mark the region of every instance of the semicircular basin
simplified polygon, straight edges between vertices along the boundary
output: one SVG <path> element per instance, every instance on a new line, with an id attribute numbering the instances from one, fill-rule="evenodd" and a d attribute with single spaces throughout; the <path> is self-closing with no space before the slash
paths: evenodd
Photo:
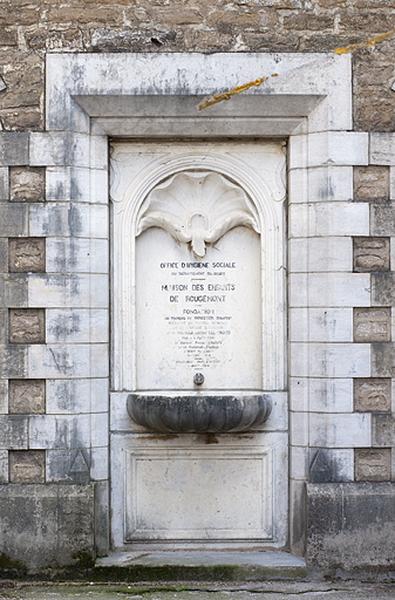
<path id="1" fill-rule="evenodd" d="M 189 396 L 143 395 L 139 394 L 129 394 L 127 400 L 127 408 L 129 416 L 138 424 L 149 430 L 161 432 L 198 433 L 242 432 L 263 424 L 270 415 L 272 407 L 270 396 L 266 394 L 215 395 Z"/>

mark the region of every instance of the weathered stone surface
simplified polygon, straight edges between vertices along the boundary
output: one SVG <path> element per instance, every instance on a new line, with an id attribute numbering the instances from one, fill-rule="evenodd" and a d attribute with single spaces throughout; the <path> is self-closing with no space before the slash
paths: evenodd
<path id="1" fill-rule="evenodd" d="M 27 351 L 26 346 L 18 345 L 2 345 L 0 348 L 0 377 L 8 379 L 10 378 L 23 377 L 26 375 L 27 367 Z"/>
<path id="2" fill-rule="evenodd" d="M 0 131 L 0 166 L 27 164 L 28 162 L 29 136 L 28 132 L 8 132 Z"/>
<path id="3" fill-rule="evenodd" d="M 370 233 L 374 236 L 393 236 L 395 229 L 395 202 L 385 202 L 384 204 L 371 205 L 371 220 Z"/>
<path id="4" fill-rule="evenodd" d="M 0 273 L 7 272 L 8 268 L 8 244 L 7 239 L 3 238 L 0 238 Z"/>
<path id="5" fill-rule="evenodd" d="M 28 212 L 27 207 L 22 204 L 18 204 L 12 205 L 4 203 L 0 203 L 0 220 L 1 226 L 0 233 L 0 237 L 7 237 L 23 235 L 28 235 Z"/>
<path id="6" fill-rule="evenodd" d="M 41 272 L 45 271 L 45 238 L 15 238 L 13 239 L 9 239 L 9 268 L 10 272 Z"/>
<path id="7" fill-rule="evenodd" d="M 9 455 L 10 483 L 44 483 L 45 477 L 45 452 L 40 450 L 17 450 L 15 451 L 10 451 Z"/>
<path id="8" fill-rule="evenodd" d="M 373 378 L 367 379 L 354 379 L 354 410 L 360 412 L 387 412 L 391 410 L 391 379 L 387 378 L 385 379 Z"/>
<path id="9" fill-rule="evenodd" d="M 94 509 L 93 486 L 85 486 L 53 484 L 15 484 L 11 486 L 0 486 L 0 503 L 2 508 L 0 519 L 0 552 L 10 559 L 18 560 L 26 567 L 32 570 L 41 568 L 75 564 L 82 558 L 93 559 L 94 549 L 93 527 Z"/>
<path id="10" fill-rule="evenodd" d="M 43 309 L 10 309 L 9 322 L 10 342 L 13 343 L 29 344 L 34 343 L 45 343 L 45 313 Z"/>
<path id="11" fill-rule="evenodd" d="M 388 448 L 364 448 L 355 450 L 355 477 L 356 481 L 387 481 L 391 480 L 391 450 Z"/>
<path id="12" fill-rule="evenodd" d="M 376 446 L 392 447 L 395 446 L 395 418 L 394 414 L 390 414 L 386 415 L 373 415 L 373 445 Z"/>
<path id="13" fill-rule="evenodd" d="M 328 52 L 339 46 L 366 41 L 376 32 L 391 30 L 394 26 L 389 5 L 383 6 L 361 0 L 351 6 L 343 0 L 327 0 L 308 5 L 297 0 L 272 0 L 265 2 L 227 2 L 220 0 L 213 5 L 203 0 L 198 0 L 190 5 L 155 3 L 144 0 L 136 6 L 119 1 L 109 6 L 107 0 L 85 3 L 82 11 L 69 0 L 59 6 L 33 0 L 28 6 L 25 2 L 16 13 L 11 2 L 3 1 L 1 21 L 4 33 L 2 39 L 6 46 L 0 46 L 0 62 L 7 87 L 2 93 L 2 106 L 0 114 L 6 129 L 43 128 L 43 103 L 44 57 L 46 52 L 78 51 L 147 52 L 163 51 L 194 52 L 230 51 L 305 52 Z M 393 131 L 394 127 L 393 58 L 395 40 L 387 40 L 371 51 L 359 51 L 354 53 L 354 121 L 359 130 Z"/>
<path id="14" fill-rule="evenodd" d="M 347 570 L 360 569 L 388 568 L 395 564 L 395 548 L 393 541 L 395 534 L 395 487 L 389 483 L 345 483 L 341 484 L 307 484 L 307 501 L 308 529 L 306 555 L 307 563 L 327 571 L 334 568 Z"/>
<path id="15" fill-rule="evenodd" d="M 44 200 L 45 196 L 45 169 L 40 167 L 12 167 L 10 170 L 10 200 L 19 202 L 24 201 L 28 201 L 35 202 Z"/>
<path id="16" fill-rule="evenodd" d="M 45 413 L 45 380 L 9 380 L 9 414 L 30 414 Z"/>
<path id="17" fill-rule="evenodd" d="M 378 377 L 395 377 L 395 343 L 372 343 L 372 375 Z"/>
<path id="18" fill-rule="evenodd" d="M 170 432 L 208 432 L 245 431 L 263 424 L 269 418 L 272 408 L 270 395 L 247 394 L 220 396 L 202 395 L 191 404 L 190 396 L 143 395 L 129 394 L 127 401 L 127 409 L 130 417 L 138 424 L 151 431 Z"/>
<path id="19" fill-rule="evenodd" d="M 9 197 L 9 169 L 6 167 L 0 167 L 0 202 L 3 201 L 8 201 Z"/>
<path id="20" fill-rule="evenodd" d="M 27 449 L 28 445 L 28 418 L 20 416 L 0 416 L 0 448 L 7 449 L 14 449 L 18 450 L 23 449 Z"/>
<path id="21" fill-rule="evenodd" d="M 389 238 L 355 237 L 353 240 L 353 267 L 354 272 L 388 271 L 390 267 L 390 242 Z"/>
<path id="22" fill-rule="evenodd" d="M 354 308 L 354 342 L 387 342 L 391 340 L 391 308 Z"/>
<path id="23" fill-rule="evenodd" d="M 84 449 L 58 449 L 47 451 L 47 481 L 56 482 L 66 482 L 82 484 L 89 483 L 90 477 L 90 454 L 88 450 Z"/>
<path id="24" fill-rule="evenodd" d="M 0 450 L 0 484 L 5 484 L 9 482 L 9 466 L 8 457 L 9 453 L 8 450 Z"/>
<path id="25" fill-rule="evenodd" d="M 336 449 L 318 448 L 311 448 L 309 452 L 309 481 L 313 483 L 322 483 L 345 482 L 353 480 L 351 464 L 353 462 L 349 458 L 349 451 Z"/>
<path id="26" fill-rule="evenodd" d="M 380 165 L 395 165 L 395 134 L 392 132 L 372 132 L 370 135 L 370 147 L 369 156 L 371 164 Z"/>
<path id="27" fill-rule="evenodd" d="M 109 493 L 109 481 L 102 481 L 95 484 L 95 543 L 98 556 L 104 556 L 109 553 L 110 545 L 110 512 L 109 508 L 110 504 Z"/>
<path id="28" fill-rule="evenodd" d="M 385 166 L 368 166 L 364 167 L 354 167 L 354 199 L 358 201 L 385 201 L 389 199 L 389 168 Z"/>
<path id="29" fill-rule="evenodd" d="M 23 307 L 27 306 L 27 275 L 23 274 L 16 274 L 0 273 L 0 306 L 10 307 L 8 306 L 19 307 Z M 8 249 L 8 241 L 7 243 L 7 251 Z"/>
<path id="30" fill-rule="evenodd" d="M 388 272 L 386 273 L 376 273 L 372 274 L 372 302 L 374 305 L 395 306 L 395 272 Z"/>
<path id="31" fill-rule="evenodd" d="M 4 308 L 0 308 L 0 344 L 4 344 L 3 345 L 7 344 L 8 340 L 8 310 Z"/>
<path id="32" fill-rule="evenodd" d="M 0 415 L 3 414 L 7 414 L 8 412 L 8 380 L 0 380 Z"/>

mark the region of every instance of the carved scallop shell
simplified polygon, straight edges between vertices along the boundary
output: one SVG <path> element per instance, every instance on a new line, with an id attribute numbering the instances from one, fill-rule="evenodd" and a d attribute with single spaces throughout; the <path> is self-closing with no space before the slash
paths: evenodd
<path id="1" fill-rule="evenodd" d="M 206 244 L 213 244 L 234 227 L 245 226 L 250 228 L 259 234 L 259 226 L 257 216 L 251 209 L 251 205 L 244 190 L 223 176 L 215 172 L 199 171 L 184 171 L 168 178 L 153 189 L 143 203 L 137 223 L 137 236 L 152 227 L 159 227 L 168 232 L 177 242 L 189 244 L 196 258 L 204 258 L 206 251 Z"/>

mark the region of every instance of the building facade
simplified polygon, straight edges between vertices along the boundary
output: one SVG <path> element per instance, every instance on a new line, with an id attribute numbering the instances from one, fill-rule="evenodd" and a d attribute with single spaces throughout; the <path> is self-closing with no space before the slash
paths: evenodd
<path id="1" fill-rule="evenodd" d="M 376 37 L 395 28 L 391 2 L 272 0 L 265 2 L 84 3 L 2 2 L 0 47 L 0 262 L 2 284 L 0 390 L 0 551 L 4 569 L 77 566 L 118 551 L 278 548 L 306 558 L 308 565 L 326 570 L 387 569 L 394 560 L 394 447 L 393 384 L 395 353 L 393 339 L 395 158 L 393 36 Z"/>

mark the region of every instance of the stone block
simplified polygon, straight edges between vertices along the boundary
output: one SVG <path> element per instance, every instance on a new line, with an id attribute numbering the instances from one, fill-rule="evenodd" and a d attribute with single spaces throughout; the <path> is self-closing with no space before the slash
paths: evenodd
<path id="1" fill-rule="evenodd" d="M 82 204 L 66 202 L 62 203 L 57 202 L 55 203 L 37 203 L 29 205 L 29 234 L 32 236 L 64 237 L 93 238 L 108 239 L 109 213 L 107 206 L 91 204 Z"/>
<path id="2" fill-rule="evenodd" d="M 386 273 L 376 273 L 372 274 L 372 304 L 378 306 L 395 306 L 395 272 L 388 272 Z"/>
<path id="3" fill-rule="evenodd" d="M 313 483 L 324 483 L 345 482 L 353 480 L 353 451 L 348 449 L 309 448 L 309 481 Z"/>
<path id="4" fill-rule="evenodd" d="M 28 445 L 28 418 L 23 416 L 2 416 L 0 418 L 0 448 L 5 449 L 14 449 L 18 450 L 23 449 L 27 449 Z"/>
<path id="5" fill-rule="evenodd" d="M 30 132 L 30 149 L 29 164 L 36 166 L 68 166 L 77 165 L 81 167 L 89 167 L 89 136 L 71 132 Z"/>
<path id="6" fill-rule="evenodd" d="M 3 201 L 8 201 L 9 197 L 9 171 L 8 167 L 0 167 L 0 202 Z"/>
<path id="7" fill-rule="evenodd" d="M 8 412 L 8 380 L 0 380 L 0 415 L 7 414 Z"/>
<path id="8" fill-rule="evenodd" d="M 348 379 L 332 378 L 301 378 L 290 377 L 290 394 L 291 410 L 307 411 L 328 413 L 332 412 L 337 413 L 345 413 L 353 411 L 352 393 L 352 380 Z"/>
<path id="9" fill-rule="evenodd" d="M 8 242 L 6 238 L 0 238 L 0 273 L 4 273 L 8 271 Z"/>
<path id="10" fill-rule="evenodd" d="M 371 217 L 370 234 L 374 236 L 393 236 L 395 229 L 395 202 L 385 202 L 384 204 L 371 205 Z"/>
<path id="11" fill-rule="evenodd" d="M 328 574 L 335 569 L 350 571 L 357 569 L 364 571 L 381 569 L 388 570 L 395 565 L 395 546 L 393 542 L 395 538 L 395 488 L 389 483 L 340 483 L 331 484 L 307 484 L 307 537 L 306 558 L 308 565 L 317 567 Z"/>
<path id="12" fill-rule="evenodd" d="M 109 342 L 108 316 L 108 309 L 47 309 L 46 316 L 46 337 L 47 343 L 57 343 L 62 342 L 66 343 L 83 342 L 89 343 L 102 342 Z"/>
<path id="13" fill-rule="evenodd" d="M 9 245 L 8 253 L 9 261 L 9 268 L 10 272 L 41 272 L 45 271 L 45 238 L 9 238 Z"/>
<path id="14" fill-rule="evenodd" d="M 380 379 L 378 378 L 368 378 L 364 379 L 354 379 L 354 410 L 358 412 L 387 412 L 391 410 L 391 379 L 387 378 Z"/>
<path id="15" fill-rule="evenodd" d="M 371 368 L 370 364 L 371 354 L 370 344 L 336 343 L 318 343 L 292 342 L 290 345 L 290 368 L 293 376 L 300 377 L 334 377 L 338 378 L 357 377 L 369 377 Z"/>
<path id="16" fill-rule="evenodd" d="M 352 239 L 349 237 L 317 237 L 315 238 L 296 238 L 289 240 L 289 268 L 290 272 L 330 272 L 343 271 L 350 272 L 352 268 Z"/>
<path id="17" fill-rule="evenodd" d="M 104 447 L 91 448 L 91 476 L 92 480 L 98 481 L 103 480 L 108 480 L 109 474 L 109 450 L 107 446 Z"/>
<path id="18" fill-rule="evenodd" d="M 49 482 L 65 482 L 83 484 L 89 483 L 90 479 L 90 451 L 87 449 L 64 449 L 60 450 L 47 450 L 47 472 L 46 480 Z"/>
<path id="19" fill-rule="evenodd" d="M 40 167 L 11 167 L 10 172 L 10 200 L 20 202 L 28 201 L 29 202 L 37 202 L 45 200 L 45 169 Z"/>
<path id="20" fill-rule="evenodd" d="M 45 380 L 21 380 L 9 380 L 9 414 L 37 414 L 45 412 Z"/>
<path id="21" fill-rule="evenodd" d="M 387 342 L 391 341 L 391 308 L 354 308 L 354 342 Z"/>
<path id="22" fill-rule="evenodd" d="M 28 235 L 28 213 L 27 206 L 21 203 L 15 204 L 14 205 L 7 203 L 0 203 L 0 222 L 1 224 L 0 237 L 24 236 Z"/>
<path id="23" fill-rule="evenodd" d="M 107 308 L 109 303 L 108 288 L 108 276 L 99 274 L 75 274 L 47 274 L 47 275 L 35 274 L 29 275 L 28 290 L 29 304 L 32 306 L 43 306 L 47 308 Z"/>
<path id="24" fill-rule="evenodd" d="M 101 412 L 105 412 L 108 410 L 109 386 L 108 379 L 52 379 L 47 381 L 46 410 L 47 414 L 67 414 Z M 126 406 L 126 397 L 125 402 L 124 406 Z"/>
<path id="25" fill-rule="evenodd" d="M 110 549 L 110 521 L 109 516 L 110 514 L 109 481 L 101 481 L 96 483 L 95 484 L 95 539 L 96 551 L 99 557 L 107 555 Z"/>
<path id="26" fill-rule="evenodd" d="M 354 199 L 357 201 L 368 201 L 372 202 L 377 201 L 381 202 L 389 199 L 389 168 L 384 166 L 371 166 L 359 167 L 354 167 Z"/>
<path id="27" fill-rule="evenodd" d="M 9 465 L 8 458 L 9 454 L 8 450 L 0 450 L 0 484 L 7 484 L 9 481 Z"/>
<path id="28" fill-rule="evenodd" d="M 355 449 L 355 477 L 356 481 L 387 481 L 391 480 L 391 450 L 388 448 L 362 448 L 358 449 Z"/>
<path id="29" fill-rule="evenodd" d="M 10 483 L 44 483 L 45 477 L 45 452 L 41 450 L 18 450 L 9 452 L 9 463 Z"/>
<path id="30" fill-rule="evenodd" d="M 307 446 L 309 441 L 308 420 L 308 413 L 300 412 L 292 412 L 290 415 L 290 434 L 291 444 L 294 446 Z"/>
<path id="31" fill-rule="evenodd" d="M 4 345 L 8 343 L 8 309 L 4 308 L 0 308 L 0 344 Z"/>
<path id="32" fill-rule="evenodd" d="M 29 366 L 27 376 L 30 378 L 49 379 L 56 378 L 86 378 L 90 377 L 95 378 L 107 378 L 109 369 L 109 353 L 107 344 L 68 344 L 63 346 L 59 344 L 50 345 L 38 344 L 31 344 L 27 349 L 27 358 Z"/>
<path id="33" fill-rule="evenodd" d="M 395 343 L 373 343 L 371 347 L 372 349 L 372 371 L 371 375 L 375 377 L 395 377 Z"/>
<path id="34" fill-rule="evenodd" d="M 311 446 L 335 448 L 359 448 L 371 446 L 371 415 L 358 413 L 348 414 L 340 414 L 310 413 L 309 418 L 309 442 Z"/>
<path id="35" fill-rule="evenodd" d="M 109 247 L 108 240 L 100 239 L 85 239 L 71 237 L 73 238 L 47 238 L 46 243 L 46 270 L 49 274 L 51 272 L 64 273 L 107 273 L 109 261 Z"/>
<path id="36" fill-rule="evenodd" d="M 0 306 L 9 307 L 27 307 L 27 275 L 23 274 L 9 274 L 0 273 Z M 8 247 L 8 241 L 7 243 L 7 249 Z"/>
<path id="37" fill-rule="evenodd" d="M 45 311 L 42 309 L 10 309 L 9 314 L 9 335 L 10 343 L 31 344 L 38 344 L 45 343 Z"/>
<path id="38" fill-rule="evenodd" d="M 27 351 L 26 346 L 19 345 L 0 345 L 0 378 L 8 379 L 20 377 L 25 377 L 27 373 Z"/>
<path id="39" fill-rule="evenodd" d="M 18 132 L 0 131 L 0 165 L 7 166 L 29 164 L 29 132 Z"/>
<path id="40" fill-rule="evenodd" d="M 289 202 L 291 203 L 333 201 L 347 201 L 353 199 L 353 167 L 343 167 L 328 166 L 309 169 L 292 169 L 289 173 Z"/>
<path id="41" fill-rule="evenodd" d="M 377 132 L 372 132 L 370 135 L 370 153 L 369 159 L 372 164 L 381 165 L 395 165 L 395 133 Z"/>
<path id="42" fill-rule="evenodd" d="M 373 416 L 373 446 L 384 447 L 395 447 L 395 414 L 378 414 Z"/>
<path id="43" fill-rule="evenodd" d="M 289 207 L 289 238 L 327 237 L 336 236 L 365 236 L 369 235 L 369 205 L 365 203 L 337 202 L 319 202 L 321 203 L 299 204 L 294 204 Z M 391 235 L 384 233 L 382 234 L 378 233 L 375 235 Z"/>
<path id="44" fill-rule="evenodd" d="M 91 435 L 93 435 L 93 426 L 91 429 L 91 416 L 86 414 L 81 415 L 35 415 L 29 417 L 29 448 L 34 449 L 59 450 L 73 450 L 90 447 L 91 443 Z"/>
<path id="45" fill-rule="evenodd" d="M 325 341 L 334 342 L 352 342 L 352 308 L 291 308 L 289 311 L 289 341 L 304 341 L 321 342 Z"/>
<path id="46" fill-rule="evenodd" d="M 20 561 L 21 565 L 32 571 L 48 567 L 56 567 L 77 564 L 81 557 L 88 559 L 94 557 L 94 488 L 90 485 L 81 486 L 70 484 L 15 484 L 11 486 L 0 486 L 0 503 L 2 507 L 0 521 L 0 552 L 9 559 Z"/>
<path id="47" fill-rule="evenodd" d="M 354 272 L 388 271 L 390 267 L 390 239 L 384 237 L 380 238 L 366 237 L 355 237 L 353 240 L 353 268 Z"/>
<path id="48" fill-rule="evenodd" d="M 370 306 L 370 275 L 365 273 L 312 273 L 308 274 L 298 273 L 291 273 L 288 278 L 289 288 L 289 303 L 291 307 L 354 307 L 357 299 L 360 306 Z"/>
<path id="49" fill-rule="evenodd" d="M 303 167 L 318 167 L 326 165 L 335 166 L 364 165 L 368 165 L 368 134 L 363 132 L 320 132 L 307 135 L 292 136 L 290 147 L 289 165 L 290 169 Z"/>

